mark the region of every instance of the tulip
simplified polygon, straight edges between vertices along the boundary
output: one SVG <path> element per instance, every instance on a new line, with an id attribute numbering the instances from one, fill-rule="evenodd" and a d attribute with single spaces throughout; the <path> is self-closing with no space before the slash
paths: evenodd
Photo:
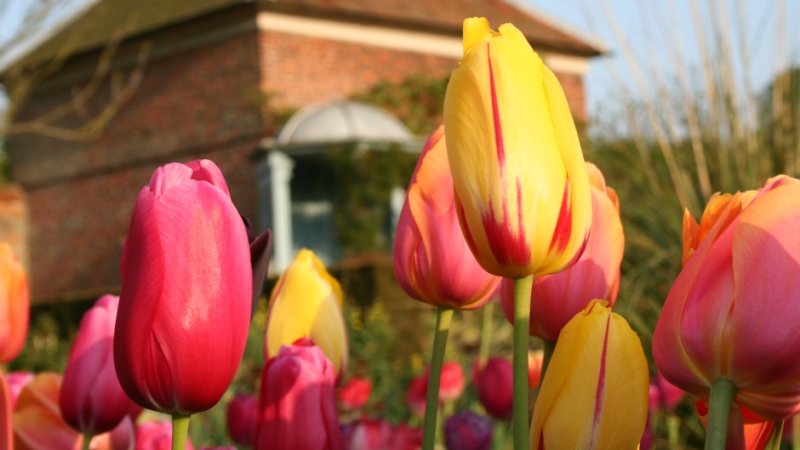
<path id="1" fill-rule="evenodd" d="M 353 426 L 352 436 L 349 449 L 345 450 L 387 450 L 394 437 L 392 429 L 390 425 L 386 420 L 377 418 L 361 417 Z"/>
<path id="2" fill-rule="evenodd" d="M 239 394 L 229 402 L 226 415 L 229 434 L 234 442 L 243 446 L 252 446 L 254 438 L 256 424 L 258 412 L 258 397 L 248 394 Z"/>
<path id="3" fill-rule="evenodd" d="M 301 345 L 284 346 L 275 358 L 268 360 L 262 376 L 258 421 L 254 449 L 263 450 L 275 448 L 297 450 L 342 450 L 342 444 L 336 408 L 336 401 L 334 388 L 336 376 L 333 364 L 326 357 L 322 351 L 311 343 L 297 342 Z"/>
<path id="4" fill-rule="evenodd" d="M 8 386 L 10 393 L 12 411 L 15 409 L 18 397 L 23 389 L 34 377 L 33 373 L 25 371 L 15 371 L 4 376 Z"/>
<path id="5" fill-rule="evenodd" d="M 111 432 L 107 434 L 109 441 L 109 446 L 111 450 L 135 450 L 136 436 L 135 424 L 131 416 L 126 416 Z"/>
<path id="6" fill-rule="evenodd" d="M 428 376 L 422 375 L 412 379 L 409 385 L 406 397 L 406 403 L 410 410 L 417 415 L 424 416 L 426 408 L 426 395 L 428 388 Z"/>
<path id="7" fill-rule="evenodd" d="M 440 402 L 452 402 L 458 399 L 463 392 L 465 387 L 463 370 L 460 364 L 453 362 L 445 362 L 442 368 L 440 385 L 438 398 Z"/>
<path id="8" fill-rule="evenodd" d="M 369 380 L 362 378 L 354 377 L 341 388 L 338 393 L 338 397 L 341 402 L 342 406 L 345 410 L 353 410 L 362 408 L 366 404 L 373 389 L 372 384 Z"/>
<path id="9" fill-rule="evenodd" d="M 62 416 L 69 425 L 82 434 L 91 436 L 110 431 L 116 427 L 128 413 L 132 403 L 120 386 L 113 362 L 113 348 L 114 330 L 119 302 L 119 298 L 112 295 L 106 295 L 101 297 L 83 317 L 77 334 L 71 348 L 62 383 L 59 402 Z"/>
<path id="10" fill-rule="evenodd" d="M 232 202 L 223 176 L 213 161 L 201 160 L 185 164 L 172 163 L 155 170 L 149 184 L 140 191 L 132 214 L 129 233 L 123 250 L 121 272 L 122 284 L 114 341 L 114 362 L 121 386 L 129 397 L 141 406 L 173 415 L 177 446 L 185 439 L 191 414 L 209 409 L 219 401 L 234 377 L 245 348 L 253 294 L 250 250 L 244 224 Z"/>
<path id="11" fill-rule="evenodd" d="M 0 448 L 5 449 L 13 449 L 13 437 L 12 416 L 15 400 L 6 379 L 0 371 Z"/>
<path id="12" fill-rule="evenodd" d="M 544 350 L 535 351 L 529 352 L 528 359 L 528 384 L 530 388 L 537 389 L 540 384 L 544 358 Z"/>
<path id="13" fill-rule="evenodd" d="M 27 335 L 29 318 L 29 292 L 27 276 L 25 270 L 8 244 L 0 242 L 0 277 L 2 281 L 0 285 L 0 364 L 8 363 L 18 356 L 23 346 Z"/>
<path id="14" fill-rule="evenodd" d="M 489 450 L 491 447 L 493 426 L 491 421 L 487 418 L 470 411 L 461 411 L 448 418 L 445 424 L 445 443 L 447 450 Z"/>
<path id="15" fill-rule="evenodd" d="M 347 331 L 342 313 L 343 295 L 339 283 L 328 273 L 323 264 L 311 250 L 302 249 L 279 279 L 271 295 L 265 335 L 264 355 L 266 360 L 277 356 L 283 346 L 290 345 L 300 338 L 312 339 L 334 365 L 338 379 L 346 369 L 348 354 Z"/>
<path id="16" fill-rule="evenodd" d="M 141 424 L 137 427 L 136 434 L 136 450 L 172 450 L 172 428 L 169 422 L 155 421 L 149 421 Z M 185 445 L 186 450 L 194 450 L 194 447 L 188 438 Z"/>
<path id="17" fill-rule="evenodd" d="M 786 177 L 777 177 L 768 181 L 761 191 L 713 196 L 699 225 L 690 217 L 684 219 L 684 267 L 672 287 L 666 300 L 653 337 L 653 355 L 659 370 L 670 383 L 690 393 L 700 401 L 710 403 L 708 448 L 723 448 L 726 433 L 728 410 L 733 399 L 761 421 L 781 421 L 800 411 L 800 366 L 794 363 L 800 358 L 800 334 L 794 319 L 800 312 L 800 237 L 795 231 L 795 225 L 800 218 L 800 181 Z"/>
<path id="18" fill-rule="evenodd" d="M 483 369 L 475 372 L 475 383 L 479 401 L 490 416 L 500 420 L 506 420 L 510 419 L 512 415 L 513 399 L 513 372 L 511 364 L 505 359 L 501 358 L 490 358 Z"/>
<path id="19" fill-rule="evenodd" d="M 564 327 L 557 342 L 549 368 L 545 375 L 533 413 L 530 444 L 532 449 L 635 449 L 642 439 L 648 415 L 648 365 L 639 338 L 624 319 L 610 310 L 606 301 L 593 301 Z"/>
<path id="20" fill-rule="evenodd" d="M 393 252 L 395 273 L 401 287 L 413 298 L 432 305 L 465 310 L 476 309 L 487 302 L 501 280 L 482 269 L 471 252 L 459 227 L 453 195 L 453 181 L 448 162 L 444 127 L 440 126 L 428 139 L 419 158 L 409 186 L 404 205 L 398 222 Z"/>
<path id="21" fill-rule="evenodd" d="M 742 409 L 737 405 L 732 405 L 730 409 L 729 418 L 725 447 L 726 450 L 776 450 L 780 448 L 780 442 L 783 432 L 783 422 L 759 422 L 751 412 Z M 708 428 L 708 404 L 696 400 L 695 404 L 698 414 L 704 427 Z"/>
<path id="22" fill-rule="evenodd" d="M 675 408 L 681 401 L 686 394 L 686 392 L 668 382 L 659 372 L 651 381 L 650 390 L 650 409 L 659 409 L 671 410 Z"/>
<path id="23" fill-rule="evenodd" d="M 574 266 L 560 273 L 535 278 L 530 298 L 531 308 L 530 334 L 555 343 L 562 328 L 592 300 L 597 299 L 607 300 L 612 307 L 618 294 L 620 278 L 620 267 L 624 250 L 624 238 L 617 197 L 613 189 L 606 186 L 602 173 L 592 163 L 586 163 L 587 169 L 592 176 L 592 217 L 591 232 L 584 251 Z M 514 291 L 513 280 L 504 279 L 501 291 L 503 309 L 507 318 L 513 322 Z"/>
<path id="24" fill-rule="evenodd" d="M 409 428 L 405 423 L 401 423 L 392 428 L 392 437 L 391 442 L 387 450 L 417 450 L 422 446 L 423 436 L 423 430 L 419 428 Z"/>

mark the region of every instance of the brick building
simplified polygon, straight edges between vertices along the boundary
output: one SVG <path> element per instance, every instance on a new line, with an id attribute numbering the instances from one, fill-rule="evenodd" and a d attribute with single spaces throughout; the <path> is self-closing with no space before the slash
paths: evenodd
<path id="1" fill-rule="evenodd" d="M 345 98 L 369 89 L 382 80 L 399 81 L 416 74 L 442 78 L 456 66 L 461 56 L 461 22 L 467 16 L 486 16 L 494 27 L 510 21 L 519 27 L 561 81 L 576 119 L 585 119 L 583 80 L 589 58 L 602 54 L 602 46 L 527 8 L 499 0 L 99 0 L 0 64 L 0 77 L 16 68 L 44 64 L 68 46 L 70 56 L 58 70 L 38 85 L 22 109 L 18 121 L 33 117 L 69 100 L 75 88 L 91 79 L 103 47 L 114 37 L 125 36 L 111 63 L 114 69 L 129 70 L 134 64 L 142 43 L 150 45 L 146 71 L 138 89 L 98 137 L 90 142 L 74 142 L 33 134 L 12 135 L 8 142 L 12 181 L 22 187 L 27 195 L 29 256 L 33 301 L 38 302 L 90 297 L 118 290 L 120 257 L 135 197 L 157 166 L 170 162 L 206 158 L 215 161 L 225 174 L 234 203 L 242 214 L 251 218 L 263 217 L 264 197 L 270 195 L 268 154 L 263 142 L 274 133 L 268 112 Z M 56 123 L 65 126 L 79 124 L 83 117 L 99 110 L 115 87 L 107 82 L 84 110 L 79 109 Z"/>

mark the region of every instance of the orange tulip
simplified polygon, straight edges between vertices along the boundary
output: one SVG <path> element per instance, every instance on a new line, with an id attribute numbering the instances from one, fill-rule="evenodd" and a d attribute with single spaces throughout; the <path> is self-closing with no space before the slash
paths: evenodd
<path id="1" fill-rule="evenodd" d="M 796 324 L 800 309 L 800 235 L 795 227 L 800 219 L 800 181 L 786 177 L 771 178 L 762 190 L 712 197 L 698 225 L 688 214 L 684 216 L 684 267 L 670 290 L 654 333 L 653 354 L 657 367 L 668 381 L 704 402 L 708 401 L 713 383 L 728 380 L 735 388 L 735 400 L 763 421 L 781 421 L 800 411 L 800 365 L 795 364 L 800 357 L 800 329 Z"/>
<path id="2" fill-rule="evenodd" d="M 0 243 L 0 303 L 0 364 L 7 363 L 13 360 L 18 355 L 22 348 L 27 335 L 29 316 L 29 293 L 27 276 L 23 267 L 19 262 L 10 246 L 5 243 Z"/>

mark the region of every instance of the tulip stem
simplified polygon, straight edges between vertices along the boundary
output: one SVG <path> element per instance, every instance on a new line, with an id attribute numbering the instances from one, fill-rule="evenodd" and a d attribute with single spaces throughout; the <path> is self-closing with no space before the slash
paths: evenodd
<path id="1" fill-rule="evenodd" d="M 540 389 L 544 380 L 546 371 L 548 367 L 556 346 L 556 342 L 545 339 L 543 339 L 544 352 L 541 371 L 540 376 Z"/>
<path id="2" fill-rule="evenodd" d="M 185 450 L 190 419 L 190 415 L 182 416 L 184 415 L 173 415 L 172 418 L 173 431 L 172 440 L 172 450 Z"/>
<path id="3" fill-rule="evenodd" d="M 90 445 L 92 438 L 92 434 L 87 432 L 88 433 L 84 433 L 83 438 L 82 446 L 82 450 L 88 450 L 90 449 Z"/>
<path id="4" fill-rule="evenodd" d="M 481 335 L 481 340 L 479 352 L 479 366 L 482 370 L 487 363 L 490 351 L 492 335 L 492 331 L 494 307 L 494 302 L 490 301 L 483 306 L 483 311 Z"/>
<path id="5" fill-rule="evenodd" d="M 422 450 L 431 450 L 434 448 L 437 426 L 437 420 L 439 405 L 439 389 L 441 374 L 444 358 L 448 333 L 453 315 L 453 309 L 439 305 L 437 309 L 437 318 L 427 391 L 426 404 L 423 427 L 423 441 Z"/>
<path id="6" fill-rule="evenodd" d="M 528 352 L 530 313 L 530 299 L 533 281 L 533 275 L 514 280 L 514 309 L 513 342 L 513 439 L 515 450 L 527 450 L 530 444 L 529 429 L 528 406 Z"/>
<path id="7" fill-rule="evenodd" d="M 705 450 L 725 450 L 729 419 L 731 407 L 733 400 L 738 388 L 733 382 L 726 378 L 722 377 L 715 380 L 712 384 L 710 391 L 708 422 L 708 428 L 705 445 Z"/>

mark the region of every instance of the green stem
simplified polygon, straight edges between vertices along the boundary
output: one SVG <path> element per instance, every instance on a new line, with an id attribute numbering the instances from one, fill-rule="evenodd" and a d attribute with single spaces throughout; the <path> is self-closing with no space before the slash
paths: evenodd
<path id="1" fill-rule="evenodd" d="M 491 344 L 494 306 L 494 302 L 490 301 L 485 304 L 483 308 L 483 313 L 481 335 L 481 340 L 479 352 L 479 366 L 482 370 L 487 363 L 490 351 Z"/>
<path id="2" fill-rule="evenodd" d="M 83 435 L 82 450 L 88 450 L 90 449 L 90 445 L 93 435 L 90 433 L 86 433 Z"/>
<path id="3" fill-rule="evenodd" d="M 792 446 L 793 450 L 800 450 L 800 415 L 796 415 L 792 417 L 791 425 L 792 429 Z"/>
<path id="4" fill-rule="evenodd" d="M 669 450 L 679 450 L 679 418 L 672 414 L 668 415 L 666 420 L 667 424 Z"/>
<path id="5" fill-rule="evenodd" d="M 528 450 L 530 444 L 528 410 L 528 352 L 530 309 L 530 299 L 533 280 L 533 275 L 514 280 L 514 308 L 513 341 L 513 416 L 512 420 L 513 426 L 513 441 L 515 450 Z"/>
<path id="6" fill-rule="evenodd" d="M 173 431 L 172 440 L 172 450 L 185 450 L 190 419 L 190 415 L 182 416 L 184 415 L 173 415 L 172 418 Z"/>
<path id="7" fill-rule="evenodd" d="M 543 340 L 544 346 L 544 352 L 542 366 L 540 376 L 540 390 L 544 380 L 546 371 L 548 367 L 554 351 L 556 346 L 556 342 L 545 339 Z"/>
<path id="8" fill-rule="evenodd" d="M 437 414 L 439 407 L 438 397 L 442 366 L 444 359 L 447 338 L 453 314 L 453 309 L 439 305 L 437 311 L 437 317 L 430 371 L 427 390 L 426 405 L 423 429 L 423 450 L 431 450 L 434 448 L 437 425 Z"/>
<path id="9" fill-rule="evenodd" d="M 728 425 L 732 402 L 737 391 L 737 387 L 733 382 L 726 378 L 722 377 L 715 380 L 712 384 L 710 392 L 708 420 L 708 428 L 705 445 L 705 450 L 725 450 Z"/>

